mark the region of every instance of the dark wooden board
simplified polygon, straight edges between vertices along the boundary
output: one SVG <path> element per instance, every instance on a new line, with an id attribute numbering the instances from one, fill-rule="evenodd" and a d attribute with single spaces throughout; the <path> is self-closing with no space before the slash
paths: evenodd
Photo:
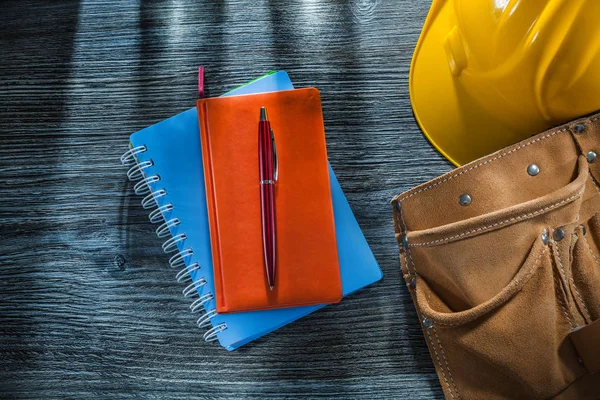
<path id="1" fill-rule="evenodd" d="M 225 399 L 350 398 L 425 399 L 443 396 L 411 301 L 401 279 L 389 203 L 392 196 L 452 168 L 424 139 L 413 119 L 408 94 L 408 66 L 430 3 L 401 0 L 311 1 L 305 0 L 205 1 L 183 0 L 151 2 L 68 1 L 3 1 L 0 6 L 0 396 L 4 398 L 182 398 Z M 297 87 L 314 86 L 321 90 L 330 161 L 385 275 L 383 281 L 232 353 L 204 342 L 160 246 L 119 161 L 131 133 L 194 106 L 196 66 L 206 65 L 209 95 L 218 95 L 269 70 L 286 69 Z"/>

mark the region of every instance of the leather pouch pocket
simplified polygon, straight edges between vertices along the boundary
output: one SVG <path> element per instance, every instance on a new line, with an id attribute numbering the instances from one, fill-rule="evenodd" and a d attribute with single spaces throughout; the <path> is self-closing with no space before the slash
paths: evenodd
<path id="1" fill-rule="evenodd" d="M 574 234 L 572 249 L 570 258 L 573 281 L 573 285 L 577 288 L 577 293 L 580 297 L 582 312 L 588 315 L 591 322 L 600 319 L 600 256 L 598 250 L 598 243 L 600 243 L 600 214 L 595 214 L 587 221 L 580 221 L 584 224 L 579 227 Z M 600 343 L 600 336 L 597 341 Z"/>
<path id="2" fill-rule="evenodd" d="M 463 398 L 501 399 L 512 398 L 544 399 L 558 393 L 585 371 L 579 363 L 576 352 L 567 337 L 572 325 L 566 306 L 565 294 L 560 285 L 552 254 L 552 248 L 538 236 L 532 246 L 526 259 L 510 282 L 496 295 L 479 305 L 459 312 L 452 312 L 423 279 L 418 277 L 416 282 L 415 299 L 423 317 L 423 328 L 429 339 L 434 355 L 439 358 L 439 367 L 449 378 L 456 377 L 458 391 Z"/>

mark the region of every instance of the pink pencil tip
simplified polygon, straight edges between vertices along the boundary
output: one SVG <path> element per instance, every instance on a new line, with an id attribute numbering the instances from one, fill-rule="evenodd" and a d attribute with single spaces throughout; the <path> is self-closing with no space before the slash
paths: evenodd
<path id="1" fill-rule="evenodd" d="M 199 65 L 198 70 L 198 97 L 201 99 L 205 98 L 204 97 L 204 67 Z"/>

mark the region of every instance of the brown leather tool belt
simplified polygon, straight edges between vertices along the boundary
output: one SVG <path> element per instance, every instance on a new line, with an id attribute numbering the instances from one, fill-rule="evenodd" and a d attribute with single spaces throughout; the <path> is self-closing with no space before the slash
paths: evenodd
<path id="1" fill-rule="evenodd" d="M 459 168 L 397 196 L 392 201 L 396 234 L 400 247 L 401 268 L 414 302 L 446 399 L 600 399 L 600 158 L 600 113 L 576 120 L 540 134 Z"/>

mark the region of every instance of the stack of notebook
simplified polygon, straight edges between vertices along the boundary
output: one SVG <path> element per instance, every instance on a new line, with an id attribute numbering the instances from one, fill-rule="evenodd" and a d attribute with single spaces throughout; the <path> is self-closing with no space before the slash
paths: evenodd
<path id="1" fill-rule="evenodd" d="M 326 158 L 320 98 L 317 89 L 295 89 L 284 70 L 257 79 L 218 98 L 199 100 L 196 107 L 135 133 L 130 138 L 130 148 L 121 159 L 124 164 L 132 164 L 127 176 L 135 182 L 135 194 L 144 195 L 142 206 L 150 211 L 150 221 L 157 224 L 156 235 L 165 239 L 163 250 L 171 254 L 169 264 L 178 271 L 175 279 L 186 284 L 182 294 L 191 299 L 190 310 L 198 315 L 197 326 L 207 329 L 203 336 L 206 341 L 218 341 L 225 349 L 232 350 L 275 330 L 382 278 L 381 272 Z M 263 246 L 261 240 L 260 201 L 258 189 L 257 128 L 261 106 L 268 108 L 277 150 L 280 176 L 275 187 L 277 194 L 277 270 L 271 289 L 265 277 Z"/>

